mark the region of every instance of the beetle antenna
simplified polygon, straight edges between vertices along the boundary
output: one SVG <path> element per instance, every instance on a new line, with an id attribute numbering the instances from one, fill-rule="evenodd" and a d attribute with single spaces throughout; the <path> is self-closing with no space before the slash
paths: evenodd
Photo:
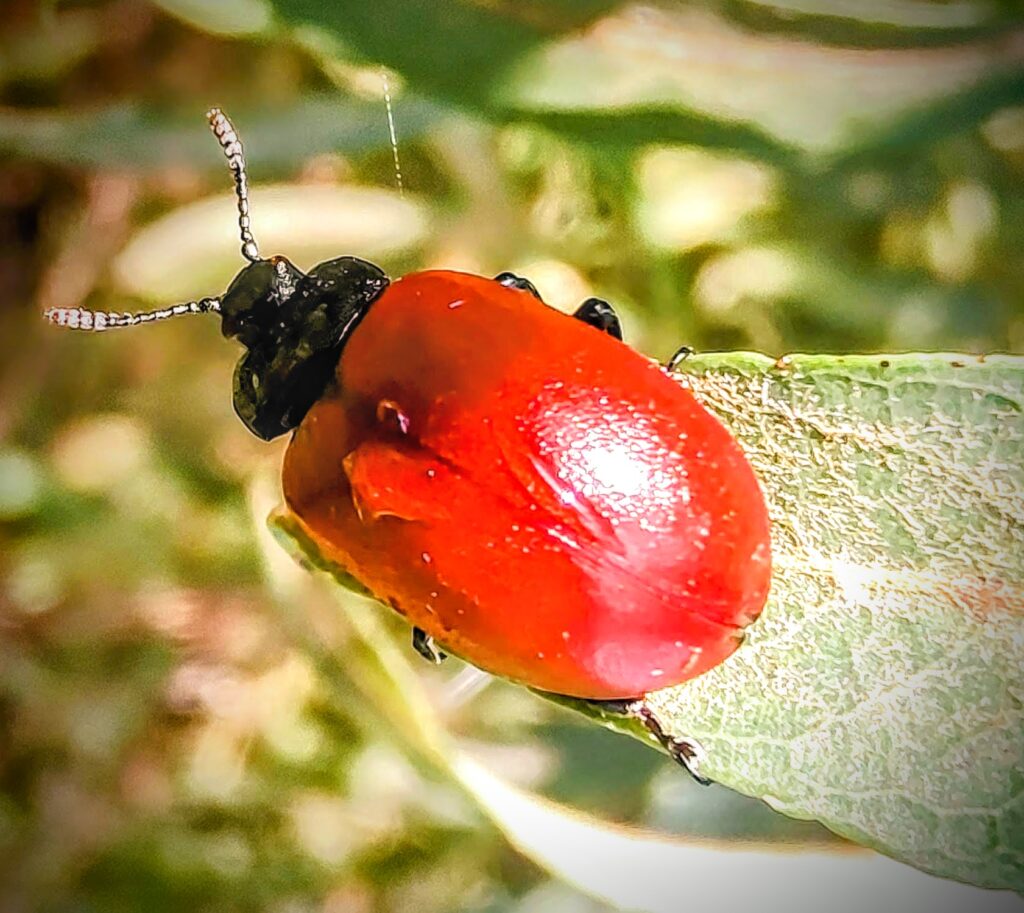
<path id="1" fill-rule="evenodd" d="M 260 260 L 259 250 L 251 230 L 250 225 L 247 172 L 243 146 L 237 132 L 229 118 L 218 108 L 214 107 L 207 112 L 207 120 L 223 151 L 234 179 L 239 218 L 238 219 L 241 241 L 241 254 L 252 263 Z"/>
<path id="2" fill-rule="evenodd" d="M 175 305 L 167 308 L 147 312 L 129 313 L 121 313 L 94 311 L 81 308 L 51 308 L 46 310 L 43 315 L 46 320 L 54 325 L 78 330 L 97 331 L 135 326 L 167 319 L 187 314 L 206 313 L 219 313 L 221 305 L 220 298 L 204 298 L 199 300 Z"/>

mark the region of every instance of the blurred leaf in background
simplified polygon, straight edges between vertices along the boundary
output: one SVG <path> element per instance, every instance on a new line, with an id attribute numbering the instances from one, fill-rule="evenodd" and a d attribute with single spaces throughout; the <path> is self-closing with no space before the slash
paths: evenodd
<path id="1" fill-rule="evenodd" d="M 432 266 L 530 275 L 550 302 L 568 310 L 593 293 L 622 309 L 629 343 L 662 359 L 679 345 L 765 351 L 1022 350 L 1024 342 L 1024 26 L 1015 3 L 977 0 L 739 0 L 636 4 L 595 0 L 513 3 L 281 0 L 8 2 L 0 27 L 0 906 L 10 910 L 541 911 L 606 910 L 511 850 L 480 800 L 417 744 L 416 723 L 390 700 L 366 641 L 331 593 L 267 542 L 261 519 L 276 501 L 280 446 L 254 442 L 230 412 L 233 348 L 202 318 L 124 335 L 65 337 L 40 325 L 41 308 L 86 306 L 120 311 L 176 296 L 219 293 L 239 266 L 224 165 L 201 117 L 215 103 L 230 111 L 247 141 L 256 233 L 306 266 L 330 252 L 376 257 L 391 274 Z M 453 661 L 441 669 L 414 666 L 407 690 L 493 774 L 610 823 L 656 825 L 688 839 L 770 840 L 822 851 L 841 845 L 823 827 L 791 821 L 721 788 L 701 791 L 654 751 L 585 723 L 521 690 L 482 678 Z M 405 195 L 399 195 L 383 100 L 382 71 L 391 85 Z M 373 609 L 383 647 L 407 655 L 407 628 Z"/>

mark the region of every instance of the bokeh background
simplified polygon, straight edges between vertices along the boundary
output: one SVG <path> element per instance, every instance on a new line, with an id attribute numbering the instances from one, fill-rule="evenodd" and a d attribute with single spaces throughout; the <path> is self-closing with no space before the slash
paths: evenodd
<path id="1" fill-rule="evenodd" d="M 231 112 L 248 146 L 255 231 L 264 253 L 284 252 L 303 267 L 344 252 L 374 259 L 393 274 L 430 266 L 529 275 L 551 303 L 568 310 L 593 293 L 616 303 L 632 345 L 663 359 L 679 347 L 789 351 L 1024 351 L 1024 22 L 1013 4 L 979 0 L 714 0 L 686 3 L 440 1 L 336 3 L 297 0 L 5 2 L 0 31 L 0 910 L 281 911 L 598 911 L 608 909 L 515 851 L 469 792 L 429 757 L 401 720 L 420 700 L 467 754 L 507 781 L 608 822 L 649 827 L 699 845 L 718 839 L 839 848 L 839 839 L 721 788 L 700 789 L 658 753 L 453 661 L 431 669 L 408 650 L 406 627 L 296 567 L 265 532 L 263 519 L 276 502 L 281 445 L 252 440 L 230 411 L 231 372 L 237 353 L 207 317 L 96 337 L 59 332 L 38 320 L 46 306 L 131 310 L 220 292 L 240 265 L 228 173 L 202 118 L 213 103 Z M 384 87 L 392 100 L 399 166 L 389 139 Z M 382 664 L 406 684 L 391 689 Z"/>

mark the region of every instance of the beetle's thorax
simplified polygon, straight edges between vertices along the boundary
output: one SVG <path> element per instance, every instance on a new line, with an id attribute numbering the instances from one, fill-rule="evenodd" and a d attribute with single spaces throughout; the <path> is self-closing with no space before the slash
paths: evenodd
<path id="1" fill-rule="evenodd" d="M 353 257 L 342 257 L 319 264 L 306 275 L 283 256 L 253 262 L 237 275 L 221 299 L 222 331 L 225 336 L 237 338 L 248 350 L 237 365 L 234 383 L 234 408 L 244 423 L 255 435 L 268 440 L 294 429 L 332 381 L 340 353 L 352 331 L 390 282 L 382 270 L 369 262 Z"/>

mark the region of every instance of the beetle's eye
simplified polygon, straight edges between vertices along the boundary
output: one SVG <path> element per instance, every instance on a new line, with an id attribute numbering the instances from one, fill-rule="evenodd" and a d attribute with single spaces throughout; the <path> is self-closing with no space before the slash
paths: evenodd
<path id="1" fill-rule="evenodd" d="M 409 433 L 410 421 L 408 414 L 404 412 L 398 403 L 389 399 L 383 399 L 377 404 L 376 415 L 377 420 L 384 428 L 404 436 Z"/>

